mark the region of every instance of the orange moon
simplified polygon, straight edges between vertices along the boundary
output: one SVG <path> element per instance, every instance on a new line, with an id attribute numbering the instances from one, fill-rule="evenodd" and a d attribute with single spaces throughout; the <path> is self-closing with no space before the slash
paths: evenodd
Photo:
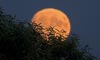
<path id="1" fill-rule="evenodd" d="M 67 15 L 63 12 L 57 9 L 53 8 L 46 8 L 44 9 L 43 9 L 37 12 L 33 17 L 31 23 L 33 23 L 40 24 L 41 22 L 41 26 L 45 27 L 43 28 L 48 28 L 53 27 L 60 31 L 62 30 L 66 32 L 62 35 L 66 36 L 66 39 L 70 33 L 71 27 L 69 19 Z M 46 32 L 47 32 L 47 31 L 46 30 Z"/>

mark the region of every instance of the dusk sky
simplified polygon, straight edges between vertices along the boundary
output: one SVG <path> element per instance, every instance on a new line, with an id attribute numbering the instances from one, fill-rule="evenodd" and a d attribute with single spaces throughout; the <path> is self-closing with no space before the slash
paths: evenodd
<path id="1" fill-rule="evenodd" d="M 34 14 L 39 10 L 45 8 L 55 8 L 61 10 L 67 14 L 70 20 L 71 24 L 71 32 L 74 33 L 78 34 L 78 35 L 80 39 L 81 45 L 83 46 L 87 44 L 92 48 L 91 52 L 96 56 L 99 58 L 100 56 L 100 11 L 99 13 L 100 9 L 100 1 L 98 0 L 0 0 L 0 6 L 4 8 L 3 9 L 7 12 L 6 13 L 18 16 L 15 18 L 20 21 L 30 22 Z"/>

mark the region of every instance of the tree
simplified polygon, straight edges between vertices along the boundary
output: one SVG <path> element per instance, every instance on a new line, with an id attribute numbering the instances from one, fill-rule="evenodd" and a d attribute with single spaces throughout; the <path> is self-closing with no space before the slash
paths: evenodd
<path id="1" fill-rule="evenodd" d="M 89 48 L 87 44 L 84 48 L 79 47 L 79 40 L 80 40 L 77 35 L 73 34 L 70 35 L 69 38 L 62 42 L 63 38 L 62 37 L 64 36 L 56 36 L 54 35 L 54 31 L 52 27 L 49 30 L 50 32 L 48 36 L 48 41 L 45 40 L 42 35 L 43 33 L 42 28 L 43 30 L 42 26 L 34 23 L 34 25 L 31 24 L 27 24 L 27 26 L 22 22 L 21 22 L 17 24 L 16 21 L 16 20 L 14 16 L 8 15 L 1 9 L 0 10 L 0 60 L 96 60 L 96 58 L 89 52 Z"/>

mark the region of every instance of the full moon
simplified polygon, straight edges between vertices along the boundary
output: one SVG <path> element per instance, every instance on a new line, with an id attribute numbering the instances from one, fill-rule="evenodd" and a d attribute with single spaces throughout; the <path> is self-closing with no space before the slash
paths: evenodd
<path id="1" fill-rule="evenodd" d="M 46 29 L 51 28 L 49 27 L 54 27 L 56 31 L 57 28 L 57 31 L 55 32 L 62 31 L 63 29 L 64 33 L 62 35 L 67 38 L 69 36 L 71 28 L 70 22 L 68 16 L 63 12 L 57 9 L 53 8 L 46 8 L 44 9 L 43 9 L 37 12 L 33 17 L 31 23 L 41 24 L 41 26 L 42 26 Z M 48 33 L 48 31 L 44 31 L 44 33 Z M 56 33 L 55 35 L 57 35 Z"/>

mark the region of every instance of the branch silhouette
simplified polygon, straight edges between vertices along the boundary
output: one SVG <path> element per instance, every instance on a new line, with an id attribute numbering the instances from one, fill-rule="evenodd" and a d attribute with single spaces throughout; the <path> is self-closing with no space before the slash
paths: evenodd
<path id="1" fill-rule="evenodd" d="M 34 24 L 34 27 L 32 24 L 28 24 L 27 22 L 27 26 L 22 22 L 17 24 L 16 21 L 15 17 L 10 15 L 7 15 L 1 8 L 0 11 L 0 60 L 96 60 L 96 57 L 92 55 L 89 51 L 89 48 L 87 44 L 86 46 L 82 48 L 83 47 L 79 47 L 79 40 L 80 40 L 77 35 L 73 34 L 70 35 L 69 38 L 68 37 L 65 41 L 61 41 L 64 39 L 62 35 L 58 36 L 55 36 L 54 33 L 55 33 L 52 27 L 49 30 L 48 28 L 49 32 L 48 37 L 48 41 L 47 41 L 43 38 L 42 34 L 43 34 L 45 33 L 41 30 L 44 29 L 40 26 L 41 24 L 37 25 L 39 24 Z"/>

